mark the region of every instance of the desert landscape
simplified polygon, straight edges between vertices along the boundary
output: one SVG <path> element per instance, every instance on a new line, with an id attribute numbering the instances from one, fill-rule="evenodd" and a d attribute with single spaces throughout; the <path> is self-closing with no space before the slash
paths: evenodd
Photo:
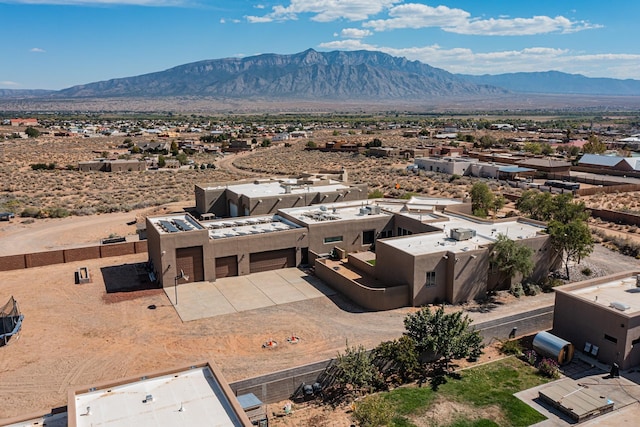
<path id="1" fill-rule="evenodd" d="M 373 347 L 382 341 L 396 338 L 402 333 L 404 316 L 415 309 L 407 308 L 381 312 L 366 312 L 340 296 L 325 297 L 273 307 L 182 323 L 164 291 L 147 286 L 141 273 L 147 254 L 139 254 L 0 273 L 0 295 L 16 297 L 26 318 L 21 334 L 3 348 L 0 360 L 0 419 L 49 410 L 65 403 L 67 388 L 131 376 L 157 369 L 184 365 L 196 360 L 211 359 L 220 365 L 227 380 L 235 381 L 336 356 L 347 344 Z M 0 256 L 93 244 L 113 235 L 136 239 L 137 226 L 148 215 L 188 210 L 194 207 L 193 186 L 198 183 L 225 182 L 248 177 L 284 175 L 347 168 L 351 182 L 368 183 L 370 192 L 378 190 L 387 197 L 425 196 L 467 198 L 473 179 L 465 177 L 456 178 L 431 172 L 408 173 L 406 166 L 411 162 L 398 158 L 374 158 L 360 154 L 312 151 L 306 150 L 308 140 L 294 141 L 288 146 L 261 148 L 250 153 L 225 155 L 195 154 L 193 158 L 196 163 L 215 163 L 216 169 L 185 168 L 139 172 L 82 172 L 63 167 L 52 170 L 33 170 L 30 164 L 54 162 L 58 165 L 71 165 L 110 152 L 117 152 L 124 138 L 48 138 L 4 141 L 2 150 L 0 203 L 18 214 L 26 209 L 66 209 L 70 215 L 62 218 L 42 217 L 19 217 L 0 223 Z M 337 137 L 333 129 L 314 131 L 313 142 L 320 144 L 337 139 L 363 144 L 380 137 L 385 145 L 399 148 L 415 146 L 417 140 L 404 138 L 399 130 L 379 132 L 373 135 L 342 131 Z M 552 302 L 552 293 L 517 300 L 504 292 L 490 310 L 471 310 L 475 322 L 492 319 L 523 307 L 532 308 Z M 585 263 L 596 276 L 633 268 L 638 261 L 600 247 Z M 639 192 L 581 197 L 587 206 L 638 211 L 640 196 Z M 275 419 L 275 425 L 308 425 L 327 416 L 323 408 L 299 407 L 296 416 Z M 640 239 L 639 228 L 591 220 L 591 226 L 623 238 Z M 301 338 L 300 345 L 263 349 L 262 345 L 268 338 L 288 336 L 293 329 Z M 72 275 L 79 267 L 88 267 L 94 282 L 75 286 Z M 334 426 L 351 425 L 347 406 L 330 419 Z M 141 289 L 133 292 L 106 292 L 112 281 Z M 516 194 L 519 190 L 489 181 L 493 192 Z M 482 361 L 498 358 L 496 349 L 488 349 Z M 503 216 L 516 209 L 511 202 L 500 211 Z M 281 402 L 271 405 L 269 411 L 279 413 Z M 583 278 L 577 268 L 573 273 L 573 280 Z M 452 409 L 442 408 L 443 421 Z"/>

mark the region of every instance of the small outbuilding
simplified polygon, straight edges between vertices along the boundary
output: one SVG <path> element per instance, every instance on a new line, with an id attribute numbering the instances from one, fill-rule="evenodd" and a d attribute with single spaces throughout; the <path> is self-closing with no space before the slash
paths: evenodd
<path id="1" fill-rule="evenodd" d="M 535 335 L 533 342 L 533 349 L 538 353 L 544 356 L 553 358 L 561 365 L 567 364 L 572 360 L 574 353 L 574 348 L 573 344 L 548 332 L 543 331 Z"/>

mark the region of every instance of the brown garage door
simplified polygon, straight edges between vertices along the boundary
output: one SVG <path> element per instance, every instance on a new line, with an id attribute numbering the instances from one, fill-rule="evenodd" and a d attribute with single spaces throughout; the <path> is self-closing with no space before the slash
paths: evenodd
<path id="1" fill-rule="evenodd" d="M 295 267 L 296 253 L 294 248 L 255 253 L 250 255 L 250 272 L 253 273 L 291 267 Z"/>
<path id="2" fill-rule="evenodd" d="M 176 256 L 177 272 L 179 275 L 181 269 L 189 278 L 188 282 L 198 282 L 204 280 L 203 257 L 202 246 L 196 246 L 198 247 L 180 248 L 176 249 Z M 180 279 L 179 283 L 185 283 L 187 280 Z"/>
<path id="3" fill-rule="evenodd" d="M 234 256 L 221 257 L 215 259 L 215 271 L 217 279 L 225 277 L 232 277 L 238 275 L 238 269 L 237 258 L 234 254 Z"/>

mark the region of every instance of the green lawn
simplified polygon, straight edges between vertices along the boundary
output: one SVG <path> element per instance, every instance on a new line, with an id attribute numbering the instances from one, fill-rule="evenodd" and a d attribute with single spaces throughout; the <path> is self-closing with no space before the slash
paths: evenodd
<path id="1" fill-rule="evenodd" d="M 376 259 L 371 259 L 373 260 L 369 260 L 366 262 L 374 266 L 376 265 Z"/>
<path id="2" fill-rule="evenodd" d="M 531 366 L 514 357 L 505 359 L 478 367 L 461 371 L 461 379 L 451 378 L 434 393 L 427 383 L 422 387 L 403 387 L 384 394 L 384 398 L 391 402 L 397 414 L 391 425 L 398 427 L 415 426 L 408 420 L 412 416 L 419 416 L 428 412 L 436 402 L 448 401 L 473 409 L 472 413 L 481 413 L 483 408 L 495 407 L 489 413 L 497 412 L 502 415 L 493 419 L 474 419 L 470 416 L 465 416 L 462 410 L 460 417 L 447 425 L 454 427 L 524 426 L 528 426 L 544 420 L 546 418 L 512 395 L 517 392 L 548 382 L 549 380 L 537 374 Z"/>

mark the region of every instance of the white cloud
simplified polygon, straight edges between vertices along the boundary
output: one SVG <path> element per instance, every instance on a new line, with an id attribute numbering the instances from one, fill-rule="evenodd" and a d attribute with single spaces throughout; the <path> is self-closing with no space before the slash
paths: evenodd
<path id="1" fill-rule="evenodd" d="M 30 52 L 37 53 L 45 53 L 46 51 L 44 49 L 36 47 L 30 49 Z"/>
<path id="2" fill-rule="evenodd" d="M 354 50 L 375 50 L 412 60 L 417 60 L 435 67 L 442 68 L 453 73 L 472 74 L 496 74 L 512 72 L 527 72 L 556 70 L 568 73 L 578 73 L 593 77 L 631 78 L 640 79 L 640 54 L 616 54 L 612 53 L 590 54 L 563 49 L 544 47 L 532 47 L 516 50 L 477 52 L 467 48 L 459 48 L 445 49 L 436 44 L 432 45 L 403 48 L 394 48 L 364 43 L 356 38 L 323 43 L 318 46 L 323 49 Z"/>
<path id="3" fill-rule="evenodd" d="M 259 9 L 265 9 L 265 5 L 261 4 L 258 4 L 254 6 L 254 8 Z"/>
<path id="4" fill-rule="evenodd" d="M 372 28 L 377 31 L 384 31 L 405 28 L 419 29 L 418 28 L 438 27 L 448 32 L 469 35 L 526 35 L 543 34 L 555 32 L 568 33 L 602 27 L 585 21 L 573 21 L 562 16 L 551 17 L 545 16 L 535 16 L 531 18 L 509 18 L 501 14 L 498 19 L 491 18 L 487 19 L 473 18 L 470 13 L 464 10 L 441 5 L 436 7 L 415 3 L 407 3 L 390 8 L 388 14 L 390 18 L 370 21 L 363 23 L 363 27 Z"/>
<path id="5" fill-rule="evenodd" d="M 222 17 L 219 21 L 220 24 L 225 24 L 226 22 L 227 21 L 223 18 Z"/>
<path id="6" fill-rule="evenodd" d="M 349 28 L 345 28 L 340 33 L 341 37 L 348 38 L 355 38 L 357 39 L 366 37 L 371 35 L 373 33 L 370 31 L 365 29 Z"/>
<path id="7" fill-rule="evenodd" d="M 389 13 L 390 19 L 383 19 L 364 22 L 363 26 L 372 28 L 377 31 L 382 31 L 403 28 L 413 28 L 440 27 L 463 24 L 468 21 L 470 17 L 470 13 L 460 9 L 452 9 L 446 6 L 442 6 L 432 7 L 427 5 L 411 3 L 397 6 L 390 9 Z"/>
<path id="8" fill-rule="evenodd" d="M 20 86 L 20 84 L 16 82 L 10 81 L 0 81 L 0 86 Z"/>
<path id="9" fill-rule="evenodd" d="M 343 19 L 351 21 L 359 21 L 367 19 L 371 16 L 375 15 L 401 1 L 402 0 L 351 0 L 347 1 L 341 0 L 291 0 L 288 6 L 277 5 L 272 8 L 272 12 L 266 15 L 260 17 L 256 16 L 246 16 L 247 20 L 252 23 L 268 22 L 275 21 L 296 20 L 299 14 L 308 13 L 313 15 L 311 19 L 320 22 L 328 22 Z"/>

